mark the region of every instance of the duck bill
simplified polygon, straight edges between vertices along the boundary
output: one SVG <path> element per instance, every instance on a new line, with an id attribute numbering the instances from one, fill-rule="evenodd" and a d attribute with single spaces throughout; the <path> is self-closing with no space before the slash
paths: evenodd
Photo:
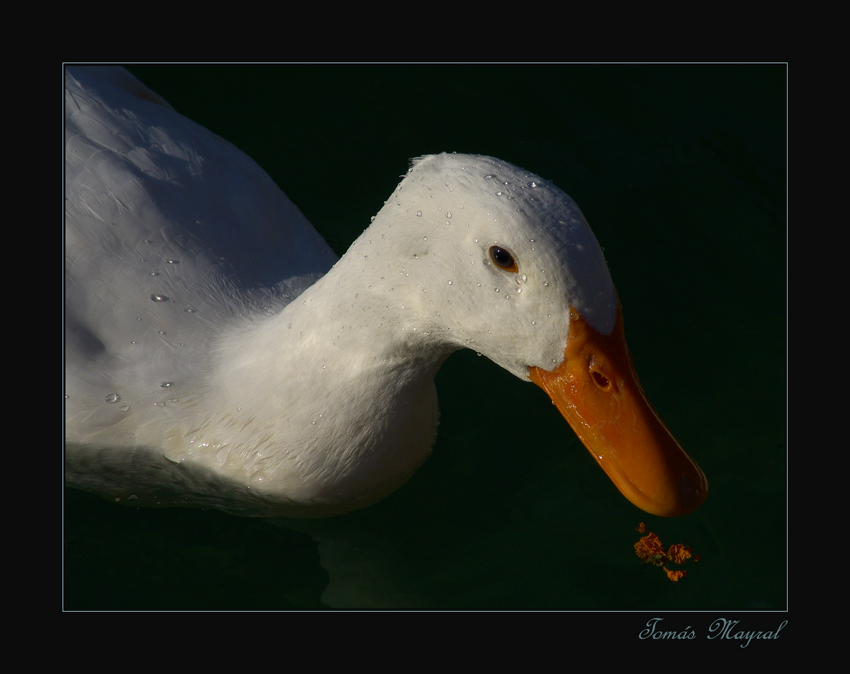
<path id="1" fill-rule="evenodd" d="M 583 443 L 626 498 L 646 512 L 661 516 L 678 516 L 688 514 L 703 502 L 708 492 L 707 481 L 702 471 L 685 452 L 655 412 L 640 386 L 624 336 L 622 312 L 618 302 L 616 325 L 611 334 L 605 337 L 595 330 L 571 307 L 569 333 L 563 363 L 552 372 L 531 366 L 528 377 L 547 393 Z"/>

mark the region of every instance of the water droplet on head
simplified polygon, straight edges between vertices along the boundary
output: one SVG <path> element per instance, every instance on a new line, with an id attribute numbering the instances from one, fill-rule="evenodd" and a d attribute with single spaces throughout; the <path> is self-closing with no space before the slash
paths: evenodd
<path id="1" fill-rule="evenodd" d="M 115 403 L 119 401 L 120 399 L 120 395 L 116 393 L 110 393 L 112 394 L 108 394 L 105 398 L 105 402 L 110 403 Z"/>
<path id="2" fill-rule="evenodd" d="M 150 298 L 150 299 L 155 302 L 162 302 L 169 301 L 169 297 L 164 295 L 152 294 L 151 293 Z"/>
<path id="3" fill-rule="evenodd" d="M 160 386 L 163 388 L 169 388 L 173 386 L 173 382 L 162 382 Z"/>

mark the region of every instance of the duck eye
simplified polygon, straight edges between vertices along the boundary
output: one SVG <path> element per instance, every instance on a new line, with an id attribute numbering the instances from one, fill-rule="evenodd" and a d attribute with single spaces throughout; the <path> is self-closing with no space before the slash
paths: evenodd
<path id="1" fill-rule="evenodd" d="M 494 263 L 499 267 L 507 271 L 513 272 L 517 272 L 518 270 L 517 264 L 512 255 L 506 250 L 498 246 L 492 246 L 489 250 L 490 256 Z"/>

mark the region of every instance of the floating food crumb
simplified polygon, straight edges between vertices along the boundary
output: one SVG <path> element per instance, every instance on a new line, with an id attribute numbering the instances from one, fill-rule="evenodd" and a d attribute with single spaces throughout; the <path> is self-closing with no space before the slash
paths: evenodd
<path id="1" fill-rule="evenodd" d="M 669 570 L 665 564 L 671 563 L 682 564 L 690 558 L 699 561 L 699 555 L 695 555 L 691 547 L 680 544 L 674 544 L 665 552 L 661 540 L 656 534 L 649 532 L 638 541 L 634 546 L 637 555 L 643 560 L 643 564 L 651 564 L 662 568 L 670 580 L 675 582 L 687 575 L 685 570 Z M 642 521 L 635 531 L 646 533 L 645 525 Z"/>

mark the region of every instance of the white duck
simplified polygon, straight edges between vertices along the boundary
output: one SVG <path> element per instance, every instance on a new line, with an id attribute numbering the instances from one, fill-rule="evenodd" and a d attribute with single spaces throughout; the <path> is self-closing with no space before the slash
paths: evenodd
<path id="1" fill-rule="evenodd" d="M 370 505 L 401 486 L 429 455 L 439 417 L 433 376 L 451 351 L 473 348 L 522 379 L 541 385 L 624 495 L 643 510 L 660 515 L 686 514 L 698 506 L 708 493 L 705 477 L 660 421 L 642 393 L 626 347 L 618 299 L 598 243 L 575 203 L 553 184 L 510 164 L 489 157 L 447 154 L 418 158 L 365 232 L 339 260 L 291 202 L 252 160 L 218 137 L 184 117 L 122 68 L 67 68 L 66 81 L 66 483 L 132 504 L 208 506 L 246 515 L 327 516 Z"/>

